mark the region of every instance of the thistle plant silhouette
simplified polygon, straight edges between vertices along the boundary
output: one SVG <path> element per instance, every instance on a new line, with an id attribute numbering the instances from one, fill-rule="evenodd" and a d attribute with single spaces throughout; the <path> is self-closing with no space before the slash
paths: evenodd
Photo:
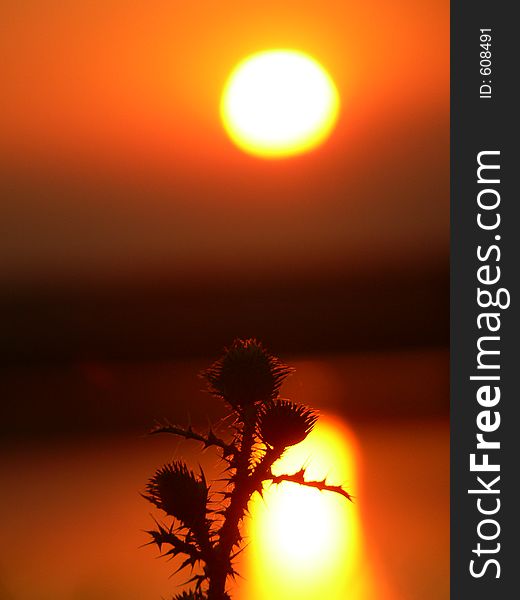
<path id="1" fill-rule="evenodd" d="M 351 501 L 351 496 L 340 486 L 330 485 L 324 480 L 318 481 L 306 480 L 304 467 L 294 473 L 274 475 L 271 468 L 286 449 L 304 440 L 314 427 L 318 417 L 313 409 L 279 397 L 280 386 L 294 370 L 271 354 L 255 339 L 236 339 L 219 360 L 200 375 L 206 380 L 209 392 L 224 403 L 231 419 L 229 441 L 218 437 L 211 428 L 202 435 L 189 426 L 185 428 L 168 423 L 158 424 L 150 433 L 155 434 L 164 433 L 200 442 L 202 449 L 213 448 L 222 460 L 224 468 L 223 479 L 209 484 L 202 469 L 196 474 L 182 461 L 172 461 L 157 470 L 146 486 L 145 498 L 166 514 L 165 521 L 156 521 L 156 528 L 147 532 L 151 537 L 150 544 L 156 544 L 166 558 L 183 558 L 176 572 L 191 569 L 192 590 L 175 595 L 172 600 L 231 600 L 227 587 L 228 580 L 236 576 L 235 559 L 243 548 L 242 522 L 248 512 L 248 503 L 255 492 L 261 494 L 266 481 L 277 484 L 285 481 L 327 492 L 339 494 Z"/>

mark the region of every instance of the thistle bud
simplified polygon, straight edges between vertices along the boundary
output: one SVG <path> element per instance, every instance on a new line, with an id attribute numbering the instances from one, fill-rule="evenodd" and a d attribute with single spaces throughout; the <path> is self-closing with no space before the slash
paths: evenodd
<path id="1" fill-rule="evenodd" d="M 203 474 L 198 478 L 183 462 L 177 461 L 166 464 L 157 471 L 147 484 L 145 498 L 169 515 L 179 520 L 184 526 L 196 529 L 203 524 L 206 516 L 206 509 L 208 497 L 208 489 Z"/>
<path id="2" fill-rule="evenodd" d="M 268 352 L 261 344 L 254 339 L 243 340 L 237 338 L 230 347 L 226 349 L 224 355 L 201 375 L 208 381 L 209 392 L 223 399 L 236 410 L 261 404 L 274 400 L 278 395 L 280 387 L 287 376 L 292 373 L 293 369 Z"/>
<path id="3" fill-rule="evenodd" d="M 258 430 L 260 438 L 267 444 L 275 448 L 283 448 L 297 444 L 304 440 L 313 428 L 319 416 L 312 410 L 304 406 L 296 404 L 287 400 L 276 400 L 271 402 L 263 408 L 259 415 Z"/>

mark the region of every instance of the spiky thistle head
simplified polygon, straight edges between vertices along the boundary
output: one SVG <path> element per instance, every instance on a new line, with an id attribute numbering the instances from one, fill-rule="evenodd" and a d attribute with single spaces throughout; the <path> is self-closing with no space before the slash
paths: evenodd
<path id="1" fill-rule="evenodd" d="M 258 432 L 261 439 L 267 444 L 275 448 L 281 448 L 294 445 L 304 440 L 313 428 L 318 418 L 317 413 L 309 408 L 292 402 L 287 400 L 277 399 L 264 406 L 260 413 L 258 423 Z"/>
<path id="2" fill-rule="evenodd" d="M 209 368 L 202 373 L 208 384 L 209 391 L 216 396 L 222 398 L 233 408 L 237 410 L 269 402 L 277 398 L 281 386 L 286 377 L 292 373 L 293 369 L 271 354 L 256 339 L 236 339 L 230 347 L 225 349 L 225 354 Z"/>
<path id="3" fill-rule="evenodd" d="M 196 530 L 205 522 L 208 497 L 208 489 L 202 470 L 199 478 L 181 461 L 175 461 L 167 464 L 157 470 L 153 477 L 149 480 L 144 497 L 167 514 L 176 518 L 185 526 Z"/>

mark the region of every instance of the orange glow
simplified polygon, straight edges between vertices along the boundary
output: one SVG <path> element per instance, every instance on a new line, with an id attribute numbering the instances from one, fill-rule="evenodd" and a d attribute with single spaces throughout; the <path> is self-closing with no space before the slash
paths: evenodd
<path id="1" fill-rule="evenodd" d="M 123 438 L 113 436 L 69 440 L 27 441 L 11 444 L 6 441 L 0 454 L 1 514 L 10 515 L 0 523 L 1 548 L 0 597 L 46 600 L 87 600 L 169 598 L 182 590 L 176 587 L 182 578 L 169 578 L 176 564 L 156 559 L 157 548 L 139 548 L 148 539 L 142 530 L 154 522 L 143 520 L 144 501 L 137 492 L 139 485 L 173 448 L 168 437 L 151 440 L 127 432 Z M 449 431 L 447 421 L 384 421 L 356 426 L 356 440 L 340 421 L 320 418 L 317 434 L 331 432 L 336 444 L 323 459 L 323 474 L 330 473 L 330 483 L 342 482 L 356 496 L 354 504 L 343 502 L 344 515 L 356 523 L 358 538 L 349 574 L 342 573 L 340 556 L 334 559 L 334 569 L 323 569 L 322 594 L 318 588 L 319 571 L 310 572 L 309 560 L 303 559 L 299 576 L 312 586 L 312 594 L 300 596 L 306 600 L 436 600 L 449 598 Z M 265 505 L 258 497 L 253 504 L 253 518 L 245 520 L 248 545 L 236 561 L 239 575 L 232 593 L 233 600 L 301 600 L 297 590 L 292 594 L 294 580 L 298 577 L 295 557 L 290 570 L 279 556 L 283 553 L 268 546 L 261 529 L 269 524 L 272 494 L 290 485 L 267 490 Z M 112 372 L 128 397 L 138 379 L 148 390 L 153 377 L 153 389 L 166 404 L 171 397 L 171 362 L 161 366 L 125 365 L 114 367 Z M 200 461 L 207 474 L 219 478 L 221 470 L 210 453 L 201 455 L 196 445 L 186 445 L 187 458 L 194 466 Z M 198 365 L 179 369 L 174 389 L 183 397 L 193 389 L 186 387 Z M 308 370 L 297 364 L 305 375 L 302 390 L 318 389 L 311 381 L 321 383 L 318 363 Z M 376 373 L 404 373 L 406 369 L 396 370 L 393 358 L 387 368 L 375 361 Z M 320 387 L 324 397 L 340 400 L 336 389 Z M 356 378 L 343 361 L 337 373 L 348 373 L 345 380 Z M 374 393 L 362 371 L 359 376 L 371 398 Z M 352 479 L 341 474 L 347 460 L 352 468 Z M 332 381 L 335 372 L 332 364 L 324 373 Z M 335 578 L 339 589 L 333 592 L 329 573 Z M 37 539 L 30 549 L 29 561 L 27 540 Z M 38 519 L 30 518 L 35 509 L 37 498 Z"/>
<path id="2" fill-rule="evenodd" d="M 249 56 L 237 66 L 226 83 L 221 102 L 221 114 L 226 130 L 233 141 L 246 152 L 272 158 L 303 153 L 319 145 L 330 133 L 337 119 L 339 104 L 338 92 L 331 78 L 319 63 L 304 53 L 292 50 L 269 50 Z"/>
<path id="3" fill-rule="evenodd" d="M 90 2 L 25 2 L 6 0 L 0 4 L 0 54 L 4 57 L 0 101 L 0 166 L 4 180 L 8 236 L 3 236 L 0 269 L 3 281 L 66 278 L 77 281 L 79 272 L 115 283 L 125 276 L 171 278 L 197 284 L 202 277 L 260 278 L 267 276 L 320 277 L 325 273 L 365 273 L 368 269 L 419 268 L 444 260 L 448 242 L 449 150 L 449 3 L 432 0 L 399 3 L 399 10 L 388 0 L 359 3 L 330 0 L 319 2 L 283 2 L 271 0 L 244 3 L 228 0 L 197 2 L 94 0 Z M 264 48 L 299 48 L 318 59 L 332 75 L 343 105 L 332 135 L 318 149 L 289 160 L 253 160 L 230 143 L 219 114 L 222 87 L 238 60 Z M 436 172 L 437 185 L 431 186 L 431 173 Z"/>
<path id="4" fill-rule="evenodd" d="M 251 571 L 247 580 L 244 598 L 256 600 L 297 598 L 301 600 L 328 599 L 326 600 L 364 599 L 373 597 L 370 587 L 375 583 L 368 571 L 362 543 L 360 514 L 356 503 L 350 503 L 339 495 L 301 487 L 291 483 L 283 483 L 277 486 L 267 486 L 263 500 L 258 497 L 252 503 L 249 535 L 250 547 L 249 551 Z M 328 421 L 321 418 L 317 426 L 304 442 L 290 449 L 275 466 L 275 474 L 296 472 L 304 463 L 307 467 L 306 479 L 321 479 L 327 476 L 327 483 L 342 484 L 355 495 L 358 479 L 355 441 L 350 432 L 337 421 Z"/>
<path id="5" fill-rule="evenodd" d="M 235 165 L 219 123 L 218 108 L 223 82 L 237 59 L 260 48 L 279 47 L 303 48 L 324 63 L 333 75 L 342 99 L 348 98 L 348 119 L 339 125 L 331 151 L 335 149 L 342 169 L 346 155 L 350 161 L 358 156 L 360 143 L 379 145 L 388 139 L 389 130 L 404 117 L 418 121 L 431 117 L 432 110 L 448 111 L 446 91 L 449 80 L 449 3 L 427 0 L 419 8 L 416 2 L 401 3 L 397 19 L 394 4 L 383 0 L 364 5 L 332 0 L 299 4 L 269 0 L 247 3 L 247 10 L 237 10 L 237 3 L 229 0 L 184 3 L 107 0 L 90 2 L 49 2 L 45 11 L 39 3 L 5 0 L 0 6 L 0 50 L 7 58 L 3 72 L 0 120 L 0 158 L 27 161 L 27 156 L 46 165 L 52 157 L 66 170 L 73 162 L 95 169 L 131 165 L 146 170 L 161 169 L 163 182 L 175 166 L 181 174 L 188 166 L 197 171 Z M 349 137 L 345 148 L 341 143 L 344 135 Z"/>

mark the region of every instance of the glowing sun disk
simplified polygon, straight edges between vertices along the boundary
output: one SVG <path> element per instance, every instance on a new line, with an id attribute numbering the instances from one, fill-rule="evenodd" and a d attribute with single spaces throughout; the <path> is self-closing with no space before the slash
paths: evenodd
<path id="1" fill-rule="evenodd" d="M 311 57 L 304 53 L 292 50 L 270 50 L 251 55 L 243 60 L 231 74 L 224 88 L 221 103 L 221 115 L 226 130 L 233 141 L 246 152 L 272 158 L 298 154 L 309 150 L 320 144 L 330 133 L 336 121 L 339 107 L 339 96 L 333 81 L 323 67 Z"/>

